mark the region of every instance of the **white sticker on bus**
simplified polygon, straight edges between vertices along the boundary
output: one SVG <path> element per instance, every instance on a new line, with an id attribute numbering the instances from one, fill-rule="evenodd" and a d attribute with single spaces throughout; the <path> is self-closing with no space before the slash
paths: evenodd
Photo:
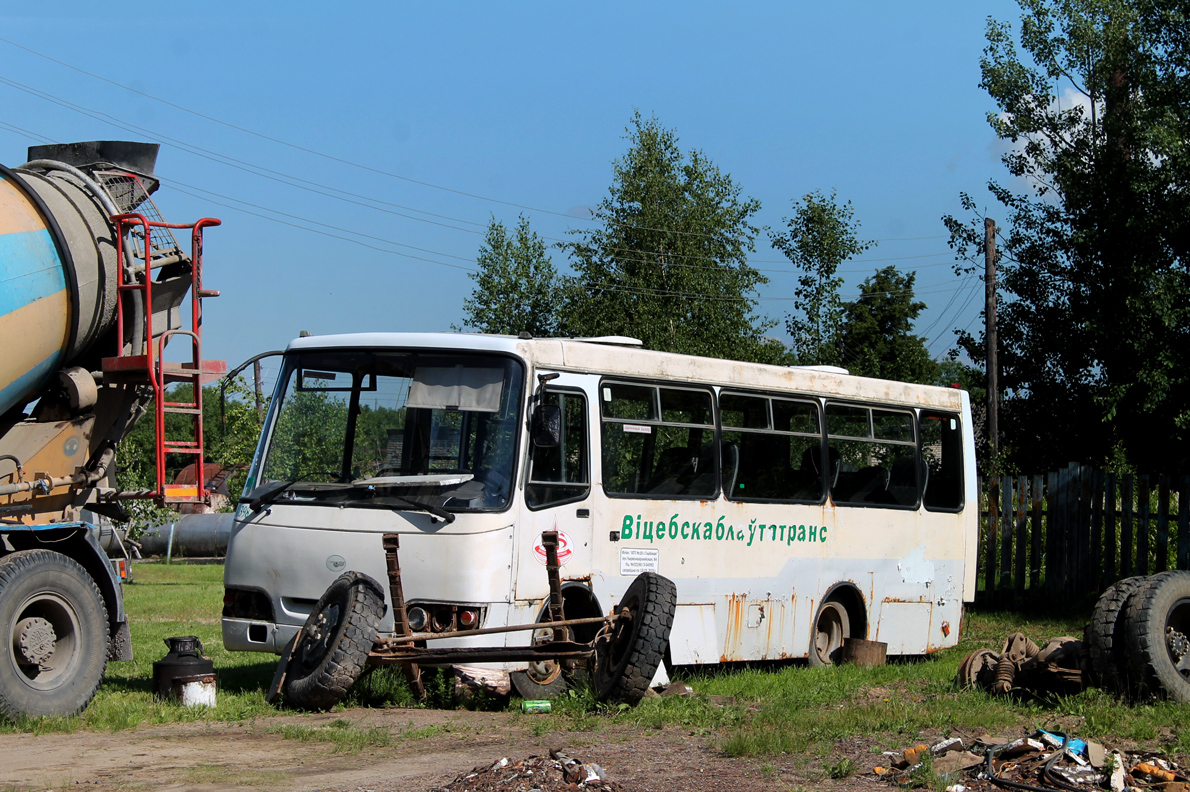
<path id="1" fill-rule="evenodd" d="M 645 425 L 623 424 L 623 431 L 627 433 L 632 433 L 651 434 L 651 426 Z"/>
<path id="2" fill-rule="evenodd" d="M 659 549 L 637 548 L 630 548 L 624 547 L 619 549 L 620 567 L 620 575 L 634 577 L 643 572 L 658 572 L 659 554 Z"/>

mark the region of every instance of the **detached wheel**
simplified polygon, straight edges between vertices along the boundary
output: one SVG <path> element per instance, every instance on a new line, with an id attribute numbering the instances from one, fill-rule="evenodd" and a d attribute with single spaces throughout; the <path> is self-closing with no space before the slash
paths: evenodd
<path id="1" fill-rule="evenodd" d="M 615 610 L 619 616 L 612 625 L 610 633 L 598 639 L 596 646 L 595 693 L 600 700 L 634 705 L 642 699 L 665 654 L 676 609 L 676 587 L 673 582 L 655 573 L 648 572 L 637 575 Z"/>
<path id="2" fill-rule="evenodd" d="M 1150 579 L 1140 576 L 1122 579 L 1111 586 L 1099 597 L 1084 635 L 1089 654 L 1092 676 L 1096 685 L 1106 690 L 1123 695 L 1130 693 L 1128 682 L 1130 677 L 1125 640 L 1125 621 L 1123 614 L 1134 594 L 1145 587 Z"/>
<path id="3" fill-rule="evenodd" d="M 91 702 L 105 673 L 108 654 L 108 619 L 103 599 L 94 581 L 81 565 L 63 554 L 38 549 L 12 553 L 0 560 L 0 626 L 3 630 L 5 657 L 0 658 L 0 714 L 10 719 L 25 716 L 75 715 Z"/>
<path id="4" fill-rule="evenodd" d="M 302 709 L 325 710 L 340 702 L 361 673 L 378 634 L 380 620 L 385 610 L 383 591 L 375 580 L 362 573 L 349 571 L 337 578 L 328 588 L 316 604 L 298 636 L 286 677 L 284 693 L 287 703 Z"/>
<path id="5" fill-rule="evenodd" d="M 517 694 L 528 700 L 547 700 L 555 698 L 566 691 L 568 684 L 560 663 L 556 660 L 539 659 L 531 662 L 526 670 L 511 672 L 509 681 Z M 532 639 L 533 645 L 544 645 L 553 642 L 553 629 L 540 629 L 533 632 Z M 537 621 L 548 620 L 548 608 Z"/>
<path id="6" fill-rule="evenodd" d="M 1126 610 L 1126 642 L 1131 669 L 1138 679 L 1138 692 L 1190 704 L 1190 571 L 1165 572 L 1150 578 L 1148 584 L 1134 595 Z"/>
<path id="7" fill-rule="evenodd" d="M 816 617 L 814 631 L 808 659 L 811 666 L 822 666 L 833 665 L 838 662 L 842 649 L 844 640 L 850 636 L 850 619 L 844 606 L 836 601 L 828 601 L 821 606 Z"/>

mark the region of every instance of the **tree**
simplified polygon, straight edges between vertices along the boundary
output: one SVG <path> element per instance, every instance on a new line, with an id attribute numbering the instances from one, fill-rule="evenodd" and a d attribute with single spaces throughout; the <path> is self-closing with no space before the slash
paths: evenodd
<path id="1" fill-rule="evenodd" d="M 509 234 L 503 223 L 492 218 L 477 258 L 478 270 L 469 276 L 476 282 L 472 296 L 464 301 L 464 317 L 463 328 L 473 328 L 480 332 L 515 335 L 525 331 L 536 337 L 550 337 L 557 332 L 558 275 L 546 251 L 546 244 L 530 227 L 527 219 L 522 215 L 513 234 Z"/>
<path id="2" fill-rule="evenodd" d="M 794 215 L 783 219 L 787 229 L 783 234 L 769 233 L 773 247 L 781 252 L 801 271 L 795 291 L 796 307 L 800 314 L 790 314 L 786 321 L 798 362 L 804 365 L 837 365 L 841 363 L 838 336 L 843 317 L 843 303 L 839 293 L 843 280 L 837 273 L 840 264 L 872 247 L 876 243 L 858 240 L 859 224 L 853 220 L 854 210 L 850 202 L 840 206 L 833 191 L 829 197 L 816 190 L 793 204 Z"/>
<path id="3" fill-rule="evenodd" d="M 741 197 L 741 189 L 698 150 L 682 153 L 676 134 L 654 118 L 644 119 L 638 111 L 627 128 L 628 152 L 613 164 L 614 183 L 593 214 L 596 228 L 571 232 L 578 239 L 568 244 L 576 275 L 569 280 L 563 322 L 567 332 L 575 336 L 626 335 L 641 338 L 646 348 L 724 358 L 770 362 L 784 361 L 784 346 L 763 334 L 776 323 L 754 317 L 755 291 L 768 280 L 746 263 L 758 231 L 749 221 L 761 205 L 754 199 Z"/>
<path id="4" fill-rule="evenodd" d="M 995 134 L 1012 146 L 1002 159 L 1014 181 L 987 186 L 1006 221 L 1007 234 L 1001 238 L 999 330 L 1004 405 L 1001 422 L 1007 444 L 1034 465 L 1083 461 L 1102 464 L 1123 458 L 1129 466 L 1150 470 L 1182 468 L 1190 459 L 1190 358 L 1190 148 L 1190 51 L 1184 6 L 1167 0 L 1134 3 L 1123 0 L 1020 0 L 1023 11 L 1018 41 L 1008 24 L 989 20 L 980 82 L 999 108 L 988 116 Z M 963 194 L 963 207 L 977 217 L 968 224 L 945 216 L 958 256 L 974 260 L 982 243 L 983 221 L 975 200 Z M 982 357 L 982 339 L 964 335 L 959 341 L 975 360 Z"/>
<path id="5" fill-rule="evenodd" d="M 844 364 L 853 374 L 907 382 L 934 384 L 941 373 L 939 365 L 931 357 L 925 345 L 925 338 L 912 334 L 913 324 L 927 304 L 914 300 L 915 273 L 900 274 L 895 267 L 889 266 L 879 270 L 861 284 L 859 299 L 844 304 L 842 321 L 838 337 L 838 350 Z"/>

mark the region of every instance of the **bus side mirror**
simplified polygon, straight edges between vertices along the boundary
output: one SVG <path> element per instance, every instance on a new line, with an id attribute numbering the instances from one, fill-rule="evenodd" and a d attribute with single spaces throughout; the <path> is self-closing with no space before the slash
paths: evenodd
<path id="1" fill-rule="evenodd" d="M 534 446 L 541 448 L 553 448 L 559 446 L 561 433 L 561 409 L 560 405 L 544 404 L 539 404 L 534 410 L 532 418 L 532 439 Z"/>

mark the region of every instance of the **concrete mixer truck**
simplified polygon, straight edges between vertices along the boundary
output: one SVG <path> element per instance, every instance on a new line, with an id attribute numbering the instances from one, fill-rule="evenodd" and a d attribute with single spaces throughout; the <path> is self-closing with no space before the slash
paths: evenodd
<path id="1" fill-rule="evenodd" d="M 88 706 L 110 660 L 131 660 L 130 634 L 121 596 L 130 558 L 119 540 L 104 547 L 101 518 L 126 519 L 123 501 L 149 498 L 163 504 L 204 502 L 201 383 L 219 375 L 225 366 L 202 359 L 202 298 L 218 295 L 202 286 L 202 231 L 220 221 L 206 218 L 188 225 L 163 222 L 150 197 L 160 183 L 153 173 L 158 145 L 104 141 L 31 147 L 27 164 L 10 169 L 0 165 L 0 717 L 74 714 Z M 116 449 L 138 419 L 148 414 L 155 422 L 156 486 L 123 492 L 114 478 Z M 197 463 L 198 481 L 182 486 L 166 484 L 166 461 L 176 454 Z M 166 414 L 185 415 L 186 435 L 166 436 Z M 190 383 L 189 396 L 184 389 L 170 390 L 170 383 Z M 171 360 L 165 360 L 166 346 L 172 339 Z"/>

